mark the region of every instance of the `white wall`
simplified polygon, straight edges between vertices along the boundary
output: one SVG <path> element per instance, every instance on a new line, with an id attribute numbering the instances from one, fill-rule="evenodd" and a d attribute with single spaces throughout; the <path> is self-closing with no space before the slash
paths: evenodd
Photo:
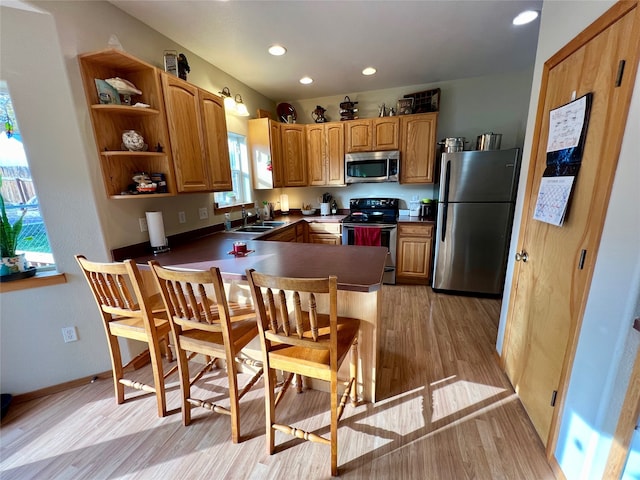
<path id="1" fill-rule="evenodd" d="M 619 416 L 620 405 L 629 380 L 629 364 L 635 356 L 638 344 L 637 333 L 630 329 L 634 307 L 637 301 L 640 281 L 640 216 L 636 207 L 640 201 L 637 183 L 640 173 L 637 160 L 637 136 L 640 113 L 640 79 L 637 79 L 636 86 L 596 264 L 561 422 L 558 444 L 555 455 L 567 479 L 600 478 L 610 445 L 610 437 Z M 513 258 L 517 249 L 526 177 L 531 150 L 543 63 L 615 3 L 611 1 L 588 2 L 546 1 L 543 8 L 523 158 L 522 173 L 501 317 L 497 347 L 501 352 L 513 271 Z"/>
<path id="2" fill-rule="evenodd" d="M 68 273 L 68 283 L 51 287 L 5 293 L 0 297 L 1 333 L 0 390 L 4 393 L 21 393 L 109 369 L 109 358 L 106 348 L 94 348 L 104 344 L 104 334 L 84 279 L 80 277 L 73 255 L 80 251 L 93 258 L 106 258 L 107 251 L 90 179 L 87 157 L 73 107 L 73 93 L 70 88 L 65 65 L 60 53 L 54 24 L 49 16 L 0 6 L 1 58 L 1 75 L 8 84 L 38 193 L 52 248 L 60 270 Z M 78 325 L 80 342 L 63 344 L 61 326 Z"/>

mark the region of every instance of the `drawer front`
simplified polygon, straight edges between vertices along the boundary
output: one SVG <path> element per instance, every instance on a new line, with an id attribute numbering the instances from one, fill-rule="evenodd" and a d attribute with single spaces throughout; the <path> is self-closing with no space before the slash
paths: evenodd
<path id="1" fill-rule="evenodd" d="M 311 233 L 324 233 L 341 234 L 342 228 L 341 223 L 328 223 L 312 222 L 308 224 L 310 234 Z"/>
<path id="2" fill-rule="evenodd" d="M 311 233 L 309 236 L 309 242 L 314 243 L 332 245 L 341 245 L 341 237 L 333 234 L 327 234 Z"/>
<path id="3" fill-rule="evenodd" d="M 412 236 L 433 237 L 434 224 L 398 224 L 398 232 L 400 236 Z"/>
<path id="4" fill-rule="evenodd" d="M 272 241 L 291 242 L 296 242 L 296 233 L 295 228 L 291 227 L 283 231 L 271 235 L 263 239 L 266 240 Z"/>

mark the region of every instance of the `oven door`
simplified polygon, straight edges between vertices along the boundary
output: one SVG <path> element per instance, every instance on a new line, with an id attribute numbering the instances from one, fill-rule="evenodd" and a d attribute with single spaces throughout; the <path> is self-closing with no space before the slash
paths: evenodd
<path id="1" fill-rule="evenodd" d="M 355 227 L 373 228 L 377 228 L 381 230 L 381 245 L 387 248 L 388 252 L 383 279 L 383 283 L 388 284 L 396 284 L 396 257 L 397 225 L 393 224 L 361 224 L 343 223 L 342 230 L 342 244 L 347 245 L 355 245 Z"/>

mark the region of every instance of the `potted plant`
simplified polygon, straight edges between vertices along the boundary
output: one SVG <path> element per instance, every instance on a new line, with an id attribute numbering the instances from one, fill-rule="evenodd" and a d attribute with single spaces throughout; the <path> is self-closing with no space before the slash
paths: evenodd
<path id="1" fill-rule="evenodd" d="M 0 276 L 4 276 L 26 271 L 27 269 L 27 264 L 24 252 L 16 255 L 16 249 L 19 235 L 23 226 L 23 219 L 26 213 L 24 209 L 20 217 L 11 225 L 5 209 L 5 202 L 2 194 L 0 191 L 0 253 L 2 257 L 2 264 L 0 268 Z M 2 186 L 2 177 L 0 174 L 0 189 Z"/>

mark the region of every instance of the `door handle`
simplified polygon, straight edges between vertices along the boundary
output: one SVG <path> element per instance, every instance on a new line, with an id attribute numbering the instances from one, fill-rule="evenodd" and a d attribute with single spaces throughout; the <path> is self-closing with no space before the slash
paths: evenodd
<path id="1" fill-rule="evenodd" d="M 521 261 L 525 263 L 528 261 L 528 253 L 524 250 L 521 251 L 516 253 L 515 256 L 515 260 L 517 261 Z"/>

